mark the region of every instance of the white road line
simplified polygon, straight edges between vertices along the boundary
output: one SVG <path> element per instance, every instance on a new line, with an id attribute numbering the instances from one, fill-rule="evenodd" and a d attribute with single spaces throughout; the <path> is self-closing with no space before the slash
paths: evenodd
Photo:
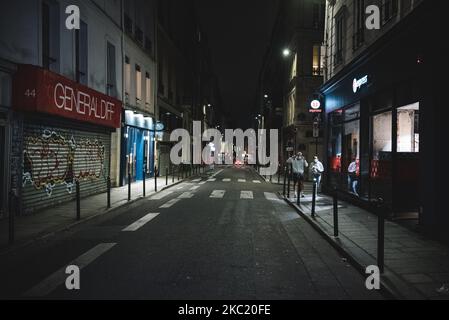
<path id="1" fill-rule="evenodd" d="M 231 182 L 231 179 L 229 178 L 225 178 L 221 181 L 226 182 Z"/>
<path id="2" fill-rule="evenodd" d="M 189 189 L 189 190 L 193 191 L 198 189 L 199 188 L 201 187 L 199 186 L 194 186 Z"/>
<path id="3" fill-rule="evenodd" d="M 211 178 L 206 181 L 208 182 L 215 182 L 216 180 L 216 178 Z"/>
<path id="4" fill-rule="evenodd" d="M 212 175 L 211 174 L 211 178 L 214 177 L 220 173 L 224 171 L 224 169 L 222 169 L 218 171 Z"/>
<path id="5" fill-rule="evenodd" d="M 224 196 L 226 191 L 224 190 L 215 190 L 211 193 L 210 198 L 223 198 Z"/>
<path id="6" fill-rule="evenodd" d="M 238 179 L 238 182 L 243 183 L 247 182 L 246 181 L 246 179 Z"/>
<path id="7" fill-rule="evenodd" d="M 206 183 L 208 181 L 203 181 L 198 184 L 201 185 L 202 185 Z"/>
<path id="8" fill-rule="evenodd" d="M 276 201 L 280 200 L 275 193 L 264 192 L 265 198 L 268 200 L 272 201 Z"/>
<path id="9" fill-rule="evenodd" d="M 131 232 L 135 231 L 139 229 L 147 223 L 155 218 L 160 214 L 158 213 L 150 213 L 145 216 L 127 227 L 121 231 L 127 232 Z"/>
<path id="10" fill-rule="evenodd" d="M 157 193 L 150 197 L 149 200 L 158 200 L 162 199 L 170 194 L 170 192 L 168 191 L 163 191 L 158 193 Z M 182 188 L 181 186 L 180 188 Z"/>
<path id="11" fill-rule="evenodd" d="M 115 243 L 103 243 L 96 246 L 88 251 L 57 271 L 23 294 L 27 297 L 42 297 L 46 296 L 55 290 L 59 286 L 64 283 L 68 275 L 65 273 L 66 267 L 70 265 L 74 265 L 78 266 L 80 270 L 87 266 L 100 256 L 109 250 L 117 244 Z"/>
<path id="12" fill-rule="evenodd" d="M 253 192 L 251 191 L 241 191 L 240 198 L 241 199 L 253 199 Z"/>
<path id="13" fill-rule="evenodd" d="M 199 182 L 203 179 L 199 178 L 197 179 L 191 181 L 193 182 Z"/>
<path id="14" fill-rule="evenodd" d="M 179 199 L 189 199 L 193 197 L 194 195 L 193 193 L 189 192 L 185 192 L 181 194 L 178 198 Z"/>
<path id="15" fill-rule="evenodd" d="M 182 199 L 173 199 L 171 200 L 159 207 L 160 208 L 169 208 L 173 206 L 175 204 L 181 200 Z"/>
<path id="16" fill-rule="evenodd" d="M 262 182 L 259 180 L 253 180 L 253 183 L 259 184 Z"/>

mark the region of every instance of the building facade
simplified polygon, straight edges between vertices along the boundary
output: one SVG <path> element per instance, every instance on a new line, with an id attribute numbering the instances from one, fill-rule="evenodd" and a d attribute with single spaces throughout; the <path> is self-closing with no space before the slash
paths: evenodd
<path id="1" fill-rule="evenodd" d="M 392 218 L 418 218 L 422 226 L 428 230 L 439 230 L 442 235 L 449 222 L 448 216 L 438 210 L 441 194 L 437 169 L 440 160 L 438 154 L 441 128 L 445 126 L 438 117 L 438 110 L 443 107 L 443 76 L 434 70 L 447 69 L 447 60 L 443 58 L 443 48 L 440 41 L 435 41 L 435 31 L 444 29 L 442 14 L 446 8 L 444 2 L 425 1 L 370 1 L 380 8 L 380 30 L 368 30 L 365 25 L 366 17 L 366 0 L 348 1 L 327 1 L 325 38 L 326 42 L 325 85 L 321 88 L 322 100 L 325 106 L 326 143 L 327 147 L 326 168 L 326 184 L 328 188 L 336 187 L 345 192 L 355 201 L 366 204 L 383 199 L 388 206 Z"/>
<path id="2" fill-rule="evenodd" d="M 302 152 L 309 161 L 316 155 L 322 156 L 322 135 L 320 130 L 313 130 L 322 122 L 319 114 L 309 112 L 311 102 L 316 99 L 315 94 L 323 82 L 324 68 L 323 36 L 325 12 L 324 1 L 317 0 L 315 1 L 279 1 L 278 15 L 275 24 L 270 44 L 265 55 L 264 63 L 259 78 L 259 88 L 257 100 L 257 109 L 255 113 L 257 127 L 281 129 L 280 136 L 280 144 L 281 148 L 280 163 L 284 163 L 292 153 Z"/>
<path id="3" fill-rule="evenodd" d="M 81 1 L 30 1 L 11 2 L 1 13 L 0 58 L 7 62 L 6 70 L 14 70 L 3 80 L 2 93 L 5 97 L 5 104 L 11 103 L 11 111 L 8 117 L 8 124 L 1 139 L 7 139 L 6 148 L 8 170 L 2 178 L 8 188 L 18 199 L 17 211 L 23 214 L 30 213 L 75 198 L 75 181 L 80 181 L 82 196 L 105 191 L 107 179 L 111 172 L 111 136 L 120 125 L 121 108 L 121 40 L 121 2 Z M 69 30 L 66 26 L 66 8 L 70 5 L 77 5 L 82 13 L 79 30 Z M 8 91 L 12 92 L 8 99 Z"/>

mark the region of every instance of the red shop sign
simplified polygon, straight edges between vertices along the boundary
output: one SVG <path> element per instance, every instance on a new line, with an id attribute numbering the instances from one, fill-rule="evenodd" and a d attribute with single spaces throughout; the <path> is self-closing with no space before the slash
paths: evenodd
<path id="1" fill-rule="evenodd" d="M 50 71 L 31 65 L 20 65 L 13 79 L 13 107 L 17 110 L 42 113 L 54 115 L 76 120 L 114 128 L 119 128 L 120 126 L 122 103 L 118 100 L 96 91 Z"/>

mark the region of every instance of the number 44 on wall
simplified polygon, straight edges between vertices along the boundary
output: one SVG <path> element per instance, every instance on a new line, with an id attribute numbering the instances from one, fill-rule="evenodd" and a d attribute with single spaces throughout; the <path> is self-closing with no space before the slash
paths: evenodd
<path id="1" fill-rule="evenodd" d="M 35 89 L 29 90 L 31 89 L 28 89 L 26 90 L 24 95 L 27 97 L 31 97 L 35 98 L 36 96 L 36 91 Z"/>

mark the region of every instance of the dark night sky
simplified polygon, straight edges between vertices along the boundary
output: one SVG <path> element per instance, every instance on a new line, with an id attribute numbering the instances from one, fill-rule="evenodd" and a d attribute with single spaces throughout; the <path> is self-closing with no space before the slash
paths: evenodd
<path id="1" fill-rule="evenodd" d="M 218 77 L 223 101 L 223 107 L 231 116 L 232 126 L 242 128 L 251 127 L 250 111 L 253 107 L 256 95 L 258 77 L 265 52 L 270 40 L 272 28 L 276 16 L 277 0 L 197 0 L 198 15 L 203 29 L 207 35 L 210 45 L 214 70 Z"/>

